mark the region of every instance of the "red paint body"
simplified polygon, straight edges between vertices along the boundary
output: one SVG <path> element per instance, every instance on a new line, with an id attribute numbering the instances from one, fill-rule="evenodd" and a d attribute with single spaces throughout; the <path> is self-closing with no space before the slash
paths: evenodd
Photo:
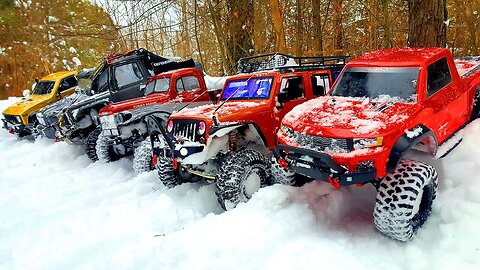
<path id="1" fill-rule="evenodd" d="M 153 93 L 149 95 L 116 103 L 106 106 L 100 110 L 99 115 L 102 116 L 114 114 L 124 111 L 132 110 L 157 104 L 160 104 L 172 102 L 190 102 L 196 98 L 196 101 L 209 101 L 212 99 L 206 91 L 207 89 L 202 71 L 196 68 L 185 68 L 162 73 L 149 78 L 147 84 L 157 79 L 166 78 L 170 78 L 170 86 L 169 91 L 160 93 Z M 187 76 L 195 76 L 198 80 L 200 84 L 200 88 L 193 91 L 188 91 L 178 92 L 176 88 L 176 80 Z M 197 98 L 201 94 L 203 96 Z"/>
<path id="2" fill-rule="evenodd" d="M 272 151 L 275 145 L 275 134 L 279 127 L 281 121 L 286 114 L 294 107 L 304 102 L 314 98 L 312 87 L 311 76 L 316 75 L 328 75 L 330 86 L 333 84 L 331 71 L 328 68 L 310 71 L 286 72 L 284 73 L 276 71 L 260 72 L 245 74 L 241 74 L 230 77 L 225 83 L 221 96 L 228 82 L 233 80 L 253 78 L 268 77 L 273 78 L 272 88 L 268 99 L 234 100 L 228 100 L 215 114 L 214 112 L 220 105 L 207 105 L 185 110 L 172 114 L 169 119 L 174 121 L 183 119 L 202 120 L 206 123 L 206 136 L 205 141 L 208 141 L 208 136 L 210 129 L 214 124 L 212 116 L 216 117 L 219 123 L 233 123 L 252 122 L 257 124 L 267 143 L 267 147 Z M 277 109 L 277 99 L 281 86 L 281 82 L 283 78 L 294 77 L 298 76 L 303 77 L 305 96 L 299 99 L 289 101 L 282 104 L 283 108 Z M 222 99 L 219 104 L 223 103 Z"/>
<path id="3" fill-rule="evenodd" d="M 475 98 L 475 94 L 480 83 L 480 62 L 454 61 L 451 54 L 447 49 L 439 48 L 433 48 L 409 49 L 388 49 L 376 51 L 360 57 L 348 63 L 341 73 L 340 78 L 348 67 L 420 67 L 416 92 L 417 100 L 411 103 L 397 102 L 388 105 L 385 110 L 375 115 L 374 109 L 387 103 L 365 102 L 356 98 L 327 96 L 318 98 L 308 104 L 301 105 L 283 119 L 282 125 L 296 132 L 305 133 L 309 135 L 336 138 L 358 139 L 383 137 L 383 145 L 357 150 L 346 153 L 326 152 L 333 160 L 337 164 L 350 171 L 355 171 L 359 162 L 374 162 L 377 178 L 383 177 L 387 173 L 386 166 L 393 147 L 400 137 L 417 126 L 422 125 L 431 130 L 434 134 L 436 142 L 433 149 L 428 149 L 433 155 L 436 151 L 438 146 L 469 122 L 471 116 Z M 427 97 L 427 72 L 429 64 L 446 57 L 452 78 L 450 83 L 431 96 Z M 294 142 L 282 130 L 277 133 L 277 143 L 300 148 L 303 146 Z M 372 119 L 378 123 L 378 128 L 372 128 L 367 126 L 362 130 L 372 130 L 366 133 L 355 129 L 362 120 L 371 121 Z M 325 115 L 325 119 L 317 119 L 317 115 Z M 464 77 L 459 76 L 459 70 Z"/>

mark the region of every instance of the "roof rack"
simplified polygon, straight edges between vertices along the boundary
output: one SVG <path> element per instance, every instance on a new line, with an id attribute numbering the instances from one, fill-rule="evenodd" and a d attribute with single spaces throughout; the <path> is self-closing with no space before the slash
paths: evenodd
<path id="1" fill-rule="evenodd" d="M 265 54 L 249 57 L 239 59 L 237 63 L 237 73 L 250 73 L 259 71 L 276 70 L 282 71 L 283 70 L 306 70 L 319 69 L 331 67 L 334 68 L 343 67 L 348 56 L 323 56 L 303 57 L 295 56 L 279 53 L 272 53 L 268 54 Z"/>

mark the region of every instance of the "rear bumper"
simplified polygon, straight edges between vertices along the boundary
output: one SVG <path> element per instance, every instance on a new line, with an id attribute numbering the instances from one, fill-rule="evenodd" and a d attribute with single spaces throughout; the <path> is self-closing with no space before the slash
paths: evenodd
<path id="1" fill-rule="evenodd" d="M 289 169 L 297 173 L 314 179 L 337 184 L 343 186 L 355 184 L 361 184 L 369 182 L 376 179 L 376 170 L 373 168 L 352 172 L 348 171 L 343 167 L 334 162 L 331 156 L 325 153 L 279 144 L 274 150 L 273 154 L 277 160 L 282 159 L 286 161 Z"/>

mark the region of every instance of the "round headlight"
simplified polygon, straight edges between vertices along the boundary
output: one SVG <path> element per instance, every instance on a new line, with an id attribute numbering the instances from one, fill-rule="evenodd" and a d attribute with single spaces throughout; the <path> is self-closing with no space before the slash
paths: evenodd
<path id="1" fill-rule="evenodd" d="M 188 153 L 188 149 L 184 148 L 182 148 L 180 149 L 180 153 L 182 156 L 186 156 Z"/>
<path id="2" fill-rule="evenodd" d="M 167 128 L 167 132 L 172 132 L 173 128 L 173 122 L 171 119 L 169 122 L 168 120 Z"/>
<path id="3" fill-rule="evenodd" d="M 198 133 L 199 135 L 203 135 L 204 134 L 206 130 L 206 126 L 205 122 L 201 121 L 199 124 Z"/>

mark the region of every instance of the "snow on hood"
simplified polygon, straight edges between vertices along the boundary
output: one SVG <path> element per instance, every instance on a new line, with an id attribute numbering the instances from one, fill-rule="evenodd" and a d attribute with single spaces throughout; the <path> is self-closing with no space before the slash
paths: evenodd
<path id="1" fill-rule="evenodd" d="M 415 104 L 395 102 L 395 100 L 391 100 L 377 101 L 373 102 L 368 99 L 356 99 L 337 97 L 323 97 L 311 100 L 296 107 L 284 117 L 283 124 L 291 127 L 297 131 L 302 131 L 309 134 L 314 135 L 338 136 L 347 137 L 362 135 L 366 135 L 370 136 L 382 133 L 406 120 L 415 110 Z"/>

